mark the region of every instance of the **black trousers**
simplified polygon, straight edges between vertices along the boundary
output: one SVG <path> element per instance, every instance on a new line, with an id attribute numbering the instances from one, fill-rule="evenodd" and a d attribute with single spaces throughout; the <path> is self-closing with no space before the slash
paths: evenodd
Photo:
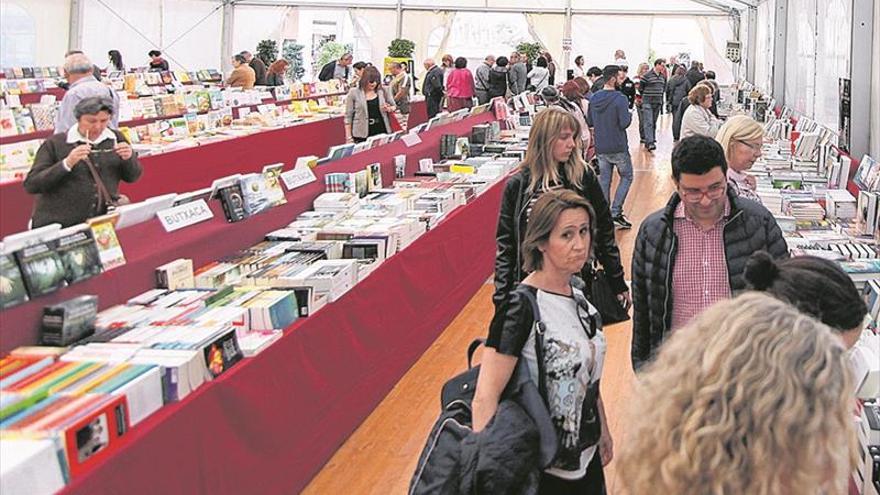
<path id="1" fill-rule="evenodd" d="M 564 480 L 543 472 L 542 474 L 538 495 L 606 495 L 604 473 L 598 449 L 588 467 L 585 476 L 578 480 Z"/>
<path id="2" fill-rule="evenodd" d="M 428 119 L 432 118 L 439 113 L 441 108 L 442 96 L 437 97 L 431 96 L 427 96 L 426 99 L 427 115 Z"/>

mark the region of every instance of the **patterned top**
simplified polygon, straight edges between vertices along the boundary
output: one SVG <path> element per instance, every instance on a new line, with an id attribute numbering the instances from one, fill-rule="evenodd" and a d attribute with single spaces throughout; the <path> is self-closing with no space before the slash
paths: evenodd
<path id="1" fill-rule="evenodd" d="M 723 215 L 710 230 L 705 230 L 697 223 L 686 215 L 683 202 L 676 208 L 674 216 L 674 231 L 678 239 L 678 250 L 672 274 L 672 299 L 673 303 L 671 329 L 674 330 L 687 324 L 692 319 L 714 303 L 731 297 L 723 234 L 724 226 L 730 213 L 729 200 L 725 206 Z"/>
<path id="2" fill-rule="evenodd" d="M 762 202 L 760 198 L 747 182 L 747 174 L 735 171 L 731 168 L 728 168 L 727 175 L 729 185 L 739 197 L 741 197 L 752 200 L 762 205 Z"/>

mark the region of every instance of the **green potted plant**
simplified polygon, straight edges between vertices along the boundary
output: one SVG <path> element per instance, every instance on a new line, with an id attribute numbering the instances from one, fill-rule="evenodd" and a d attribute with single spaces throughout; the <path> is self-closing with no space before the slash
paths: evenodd
<path id="1" fill-rule="evenodd" d="M 407 39 L 400 38 L 392 40 L 392 41 L 388 48 L 388 56 L 394 58 L 404 58 L 411 59 L 415 48 L 415 43 Z"/>
<path id="2" fill-rule="evenodd" d="M 534 64 L 537 59 L 540 55 L 544 48 L 540 43 L 534 42 L 520 42 L 516 47 L 517 52 L 526 54 L 529 64 Z"/>
<path id="3" fill-rule="evenodd" d="M 298 80 L 302 79 L 305 73 L 305 69 L 303 59 L 303 53 L 304 45 L 296 43 L 296 40 L 286 39 L 282 45 L 282 56 L 289 64 L 286 72 L 286 76 L 289 81 Z"/>
<path id="4" fill-rule="evenodd" d="M 266 39 L 259 42 L 256 49 L 257 52 L 255 56 L 262 60 L 267 67 L 275 61 L 278 53 L 277 42 L 274 40 L 270 40 Z"/>

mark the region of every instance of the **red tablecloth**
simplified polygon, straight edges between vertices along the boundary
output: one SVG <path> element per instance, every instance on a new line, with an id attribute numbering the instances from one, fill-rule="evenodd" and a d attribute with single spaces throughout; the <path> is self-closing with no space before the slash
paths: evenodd
<path id="1" fill-rule="evenodd" d="M 457 314 L 492 271 L 495 247 L 494 233 L 503 185 L 499 183 L 468 205 L 451 213 L 445 221 L 386 262 L 341 299 L 287 329 L 283 338 L 254 359 L 246 359 L 215 381 L 206 385 L 180 403 L 168 405 L 131 431 L 118 452 L 72 482 L 62 494 L 151 494 L 162 493 L 211 494 L 286 494 L 299 492 Z M 287 221 L 299 207 L 299 201 L 224 229 L 213 223 L 167 237 L 192 237 L 198 228 L 203 244 L 189 242 L 177 248 L 197 257 L 198 264 L 215 255 L 215 243 L 223 243 L 226 250 L 252 243 L 261 232 Z M 381 160 L 385 178 L 390 178 L 392 156 L 403 152 L 402 143 L 395 143 L 368 155 L 327 166 L 327 171 L 352 170 L 369 161 Z M 464 133 L 470 126 L 489 119 L 477 117 L 427 133 L 426 142 L 411 149 L 413 157 L 430 155 L 429 147 L 436 151 L 440 133 Z M 146 285 L 144 272 L 119 286 Z M 295 194 L 312 197 L 319 187 L 310 185 Z M 155 247 L 158 238 L 148 237 Z M 212 251 L 200 256 L 199 249 Z M 259 224 L 260 230 L 247 224 Z"/>
<path id="2" fill-rule="evenodd" d="M 265 164 L 283 162 L 290 166 L 298 157 L 310 155 L 325 156 L 329 147 L 343 143 L 345 136 L 341 117 L 280 129 L 267 131 L 244 137 L 142 158 L 144 173 L 138 182 L 132 184 L 120 183 L 120 190 L 135 202 L 157 195 L 190 191 L 210 186 L 214 179 L 236 173 L 259 172 Z M 25 192 L 21 182 L 0 184 L 0 237 L 25 230 L 33 210 L 33 197 Z M 410 122 L 414 125 L 427 121 L 424 101 L 414 104 Z"/>

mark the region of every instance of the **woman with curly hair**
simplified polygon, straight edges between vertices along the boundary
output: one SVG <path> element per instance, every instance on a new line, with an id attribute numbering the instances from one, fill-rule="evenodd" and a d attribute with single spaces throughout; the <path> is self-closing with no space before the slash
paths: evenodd
<path id="1" fill-rule="evenodd" d="M 629 417 L 629 426 L 618 460 L 621 481 L 629 495 L 656 494 L 833 494 L 846 493 L 848 478 L 856 462 L 856 438 L 852 418 L 853 386 L 844 345 L 825 325 L 785 303 L 763 294 L 749 292 L 735 299 L 718 303 L 690 324 L 676 331 L 661 349 L 657 358 L 639 378 L 634 396 L 641 398 Z"/>

